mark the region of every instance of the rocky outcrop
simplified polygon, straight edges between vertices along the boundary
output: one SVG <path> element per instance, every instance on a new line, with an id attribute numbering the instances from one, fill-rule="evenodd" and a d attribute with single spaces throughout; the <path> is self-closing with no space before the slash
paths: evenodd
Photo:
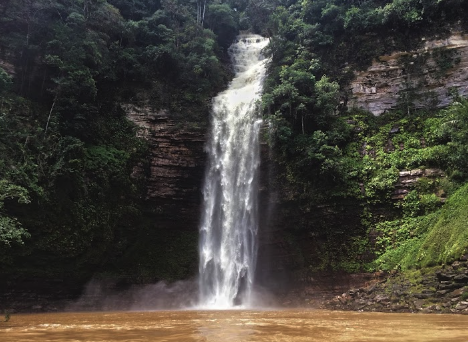
<path id="1" fill-rule="evenodd" d="M 325 302 L 331 301 L 334 298 L 338 298 L 343 292 L 347 291 L 351 288 L 360 288 L 376 282 L 382 279 L 383 273 L 357 273 L 351 274 L 343 272 L 317 272 L 313 275 L 301 280 L 301 283 L 306 285 L 302 287 L 294 289 L 281 298 L 281 305 L 291 307 L 307 307 L 318 308 Z"/>
<path id="2" fill-rule="evenodd" d="M 396 107 L 399 103 L 409 108 L 438 107 L 445 107 L 453 100 L 447 90 L 457 93 L 462 96 L 468 96 L 468 35 L 461 33 L 455 33 L 447 39 L 424 41 L 423 47 L 419 50 L 406 52 L 395 52 L 391 55 L 381 56 L 375 60 L 367 70 L 356 73 L 355 78 L 351 85 L 351 97 L 348 103 L 349 108 L 355 107 L 367 110 L 375 115 L 379 115 Z"/>
<path id="3" fill-rule="evenodd" d="M 147 140 L 150 147 L 150 153 L 148 157 L 147 192 L 146 199 L 158 217 L 158 225 L 166 225 L 171 228 L 190 229 L 197 229 L 199 220 L 201 199 L 201 191 L 206 157 L 204 152 L 205 134 L 205 129 L 186 123 L 180 124 L 181 120 L 173 120 L 167 111 L 154 109 L 149 106 L 139 106 L 127 104 L 123 106 L 129 119 L 133 121 L 139 128 L 138 135 Z M 134 172 L 145 172 L 140 167 Z"/>
<path id="4" fill-rule="evenodd" d="M 391 273 L 385 280 L 379 281 L 364 287 L 352 289 L 324 303 L 321 307 L 329 309 L 371 311 L 394 312 L 452 313 L 463 314 L 468 314 L 468 255 L 464 255 L 461 259 L 435 271 L 426 273 L 414 273 L 412 278 L 396 272 Z"/>
<path id="5" fill-rule="evenodd" d="M 431 168 L 427 169 L 419 169 L 400 171 L 398 181 L 392 194 L 391 198 L 394 200 L 400 200 L 404 198 L 411 190 L 418 181 L 422 178 L 436 179 L 437 178 L 446 177 L 443 171 L 439 169 Z M 440 193 L 441 201 L 445 201 L 445 193 Z"/>

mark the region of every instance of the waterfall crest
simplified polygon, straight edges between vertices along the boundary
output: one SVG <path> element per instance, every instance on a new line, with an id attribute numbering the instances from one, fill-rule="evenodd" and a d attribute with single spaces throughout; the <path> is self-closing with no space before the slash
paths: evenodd
<path id="1" fill-rule="evenodd" d="M 203 192 L 204 204 L 200 229 L 199 257 L 200 289 L 200 307 L 220 309 L 241 305 L 245 307 L 251 306 L 252 296 L 252 287 L 255 271 L 257 251 L 258 208 L 257 199 L 259 156 L 259 132 L 263 121 L 259 118 L 257 101 L 260 100 L 266 69 L 266 60 L 261 51 L 268 44 L 269 40 L 257 35 L 243 35 L 238 37 L 236 42 L 230 47 L 229 51 L 235 70 L 235 76 L 227 89 L 216 96 L 213 101 L 211 137 L 207 145 L 208 161 Z"/>

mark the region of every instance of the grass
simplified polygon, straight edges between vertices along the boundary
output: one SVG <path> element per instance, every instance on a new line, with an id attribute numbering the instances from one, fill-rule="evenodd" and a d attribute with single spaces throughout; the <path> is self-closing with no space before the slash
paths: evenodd
<path id="1" fill-rule="evenodd" d="M 414 238 L 407 240 L 396 248 L 388 250 L 376 260 L 376 267 L 383 269 L 393 269 L 398 268 L 405 269 L 425 267 L 450 263 L 468 252 L 468 184 L 465 184 L 448 199 L 444 206 L 435 212 L 426 216 L 420 221 L 416 221 L 414 229 L 419 232 Z"/>
<path id="2" fill-rule="evenodd" d="M 444 207 L 439 212 L 438 219 L 434 226 L 428 232 L 425 238 L 421 240 L 421 245 L 416 257 L 421 266 L 425 267 L 437 264 L 443 264 L 451 262 L 468 252 L 468 184 L 466 184 L 449 199 Z"/>

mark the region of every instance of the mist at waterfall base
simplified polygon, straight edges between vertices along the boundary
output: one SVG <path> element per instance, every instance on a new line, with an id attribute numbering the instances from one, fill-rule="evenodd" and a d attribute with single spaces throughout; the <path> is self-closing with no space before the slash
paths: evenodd
<path id="1" fill-rule="evenodd" d="M 117 281 L 110 279 L 93 279 L 88 283 L 79 299 L 69 305 L 65 311 L 140 311 L 189 309 L 197 304 L 198 283 L 194 280 L 190 280 L 180 281 L 172 283 L 160 282 L 153 284 L 143 284 L 135 285 L 121 284 Z"/>
<path id="2" fill-rule="evenodd" d="M 241 35 L 229 49 L 235 76 L 228 88 L 213 99 L 212 115 L 210 136 L 206 146 L 208 161 L 204 184 L 203 194 L 204 198 L 200 229 L 199 258 L 199 278 L 170 284 L 163 282 L 147 285 L 133 285 L 123 288 L 115 281 L 94 279 L 88 283 L 81 297 L 67 309 L 76 311 L 89 310 L 156 310 L 179 309 L 241 309 L 275 307 L 275 301 L 268 291 L 254 284 L 257 254 L 258 212 L 258 170 L 260 162 L 259 143 L 259 134 L 262 123 L 258 109 L 258 102 L 261 96 L 267 60 L 261 52 L 270 41 L 258 35 Z"/>
<path id="3" fill-rule="evenodd" d="M 198 286 L 199 284 L 198 279 L 179 281 L 173 283 L 161 282 L 153 284 L 127 285 L 129 284 L 122 285 L 117 281 L 109 279 L 93 279 L 86 286 L 81 296 L 75 301 L 66 306 L 64 311 L 74 312 L 87 311 L 147 311 L 170 310 L 190 310 L 199 309 Z M 277 307 L 276 299 L 267 291 L 261 288 L 254 288 L 252 297 L 256 299 L 252 303 L 253 307 L 268 309 L 273 309 Z"/>

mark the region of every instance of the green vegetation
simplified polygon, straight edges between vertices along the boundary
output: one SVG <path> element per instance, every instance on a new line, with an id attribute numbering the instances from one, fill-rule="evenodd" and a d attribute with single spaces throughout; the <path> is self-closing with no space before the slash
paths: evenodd
<path id="1" fill-rule="evenodd" d="M 301 221 L 290 227 L 289 232 L 299 244 L 310 235 L 317 242 L 312 253 L 303 246 L 301 267 L 315 270 L 342 269 L 349 271 L 404 267 L 395 255 L 406 256 L 411 245 L 418 241 L 434 227 L 434 221 L 454 200 L 442 203 L 467 181 L 467 102 L 453 93 L 454 104 L 445 110 L 436 110 L 430 93 L 423 100 L 416 92 L 415 85 L 400 93 L 400 108 L 379 117 L 357 110 L 346 110 L 349 82 L 354 76 L 354 71 L 366 69 L 374 58 L 397 51 L 418 50 L 424 40 L 448 35 L 451 28 L 466 22 L 467 4 L 462 1 L 416 1 L 408 0 L 326 1 L 279 1 L 276 9 L 271 12 L 270 19 L 261 29 L 272 34 L 269 50 L 272 59 L 263 97 L 264 113 L 273 126 L 269 139 L 274 148 L 280 181 L 290 216 L 301 216 Z M 400 61 L 408 73 L 418 74 L 430 56 L 435 62 L 437 71 L 434 77 L 439 78 L 460 61 L 453 52 L 441 49 L 428 54 L 402 57 Z M 399 171 L 420 170 L 420 180 L 404 189 L 402 195 L 394 192 L 400 181 Z M 436 257 L 435 251 L 423 262 L 410 265 L 411 256 L 407 266 L 430 265 L 448 261 L 461 255 L 462 249 L 444 252 L 438 247 L 444 257 Z M 445 177 L 424 173 L 426 169 L 444 170 Z M 426 109 L 415 110 L 415 100 L 428 104 Z M 454 239 L 465 237 L 454 227 Z"/>
<path id="2" fill-rule="evenodd" d="M 262 102 L 265 118 L 273 125 L 269 138 L 277 166 L 279 191 L 283 191 L 282 210 L 292 218 L 284 235 L 296 256 L 296 269 L 350 271 L 422 267 L 449 262 L 467 251 L 466 227 L 468 166 L 468 101 L 459 97 L 455 89 L 447 89 L 455 102 L 449 107 L 438 111 L 427 93 L 427 108 L 416 111 L 413 101 L 419 99 L 414 88 L 400 93 L 400 107 L 378 118 L 358 109 L 348 110 L 349 84 L 355 71 L 367 68 L 375 57 L 397 51 L 409 51 L 419 48 L 424 39 L 447 37 L 452 27 L 467 27 L 468 2 L 461 0 L 223 0 L 21 0 L 6 0 L 0 4 L 0 172 L 0 275 L 65 275 L 70 268 L 81 282 L 96 273 L 126 275 L 139 282 L 190 277 L 196 269 L 196 232 L 169 231 L 158 223 L 163 214 L 145 202 L 148 145 L 136 136 L 136 128 L 125 116 L 122 104 L 168 110 L 176 126 L 200 130 L 206 127 L 211 98 L 226 85 L 231 76 L 227 49 L 240 29 L 260 33 L 271 38 L 266 52 L 271 58 Z M 430 55 L 402 56 L 401 63 L 409 72 L 418 73 L 430 56 L 435 63 L 437 80 L 460 61 L 451 51 L 440 49 Z M 403 189 L 408 192 L 394 193 L 402 171 L 419 170 L 418 180 Z"/>
<path id="3" fill-rule="evenodd" d="M 231 75 L 226 49 L 238 32 L 241 12 L 247 8 L 247 2 L 235 0 L 221 3 L 217 1 L 147 0 L 63 0 L 7 1 L 0 3 L 0 137 L 0 275 L 58 277 L 73 271 L 73 277 L 82 282 L 95 273 L 134 274 L 135 279 L 155 280 L 184 278 L 194 273 L 196 240 L 187 232 L 167 233 L 158 223 L 157 216 L 145 201 L 148 145 L 136 136 L 136 127 L 126 118 L 122 103 L 167 110 L 181 126 L 206 128 L 211 98 L 225 86 Z M 179 250 L 184 254 L 169 263 L 164 261 L 171 258 L 168 249 Z M 159 264 L 143 261 L 151 248 L 152 261 L 159 260 Z M 154 247 L 147 244 L 149 234 Z M 137 165 L 141 172 L 134 172 Z"/>
<path id="4" fill-rule="evenodd" d="M 311 221 L 294 227 L 292 231 L 299 242 L 305 234 L 312 234 L 320 242 L 315 253 L 303 257 L 305 266 L 311 269 L 342 269 L 352 272 L 362 270 L 425 267 L 450 262 L 467 253 L 466 223 L 468 214 L 466 164 L 467 160 L 466 145 L 468 100 L 459 100 L 446 109 L 431 112 L 421 111 L 411 114 L 395 111 L 378 117 L 362 112 L 351 112 L 342 117 L 342 134 L 343 139 L 340 145 L 315 147 L 310 143 L 326 142 L 327 136 L 319 130 L 309 135 L 299 134 L 294 140 L 284 141 L 284 135 L 275 140 L 277 151 L 276 157 L 287 183 L 284 187 L 292 194 L 287 200 L 296 204 L 293 208 L 298 216 L 311 217 Z M 348 205 L 348 209 L 361 214 L 361 222 L 344 222 L 336 217 L 350 215 L 338 209 L 354 199 L 354 205 Z M 331 217 L 317 221 L 310 213 L 317 211 Z M 403 198 L 395 191 L 403 187 Z M 329 210 L 337 211 L 332 218 Z M 323 166 L 334 165 L 334 169 Z M 368 236 L 375 236 L 371 242 Z M 327 154 L 322 151 L 334 151 Z"/>
<path id="5" fill-rule="evenodd" d="M 449 198 L 444 206 L 440 209 L 432 214 L 421 217 L 417 220 L 407 221 L 403 225 L 393 227 L 392 233 L 397 234 L 409 234 L 401 239 L 398 244 L 392 248 L 387 248 L 384 254 L 379 257 L 376 261 L 376 265 L 383 269 L 425 267 L 450 263 L 468 252 L 468 232 L 465 225 L 468 221 L 468 183 Z M 383 236 L 389 237 L 389 232 L 385 231 Z"/>
<path id="6" fill-rule="evenodd" d="M 6 216 L 1 212 L 4 207 L 4 201 L 7 199 L 17 199 L 18 203 L 22 203 L 25 204 L 29 202 L 27 195 L 27 191 L 25 188 L 12 184 L 5 180 L 0 180 L 0 214 L 3 214 L 0 217 L 0 241 L 7 245 L 14 241 L 18 243 L 23 243 L 22 238 L 25 237 L 29 237 L 27 231 L 22 228 L 21 225 L 16 218 Z"/>

